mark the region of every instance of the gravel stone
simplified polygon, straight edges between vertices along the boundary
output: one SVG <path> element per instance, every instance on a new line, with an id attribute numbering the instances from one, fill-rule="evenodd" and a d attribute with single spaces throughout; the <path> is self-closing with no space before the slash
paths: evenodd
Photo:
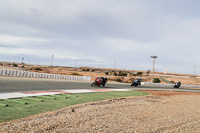
<path id="1" fill-rule="evenodd" d="M 162 96 L 150 95 L 148 96 L 137 97 L 121 98 L 101 101 L 99 102 L 93 102 L 71 106 L 55 111 L 41 114 L 8 122 L 2 123 L 0 125 L 0 132 L 7 133 L 13 132 L 18 133 L 24 132 L 25 133 L 53 133 L 51 132 L 68 133 L 89 133 L 93 132 L 104 133 L 127 133 L 132 132 L 136 133 L 151 132 L 167 133 L 178 132 L 200 132 L 200 95 L 182 95 Z M 74 109 L 74 112 L 71 110 Z"/>

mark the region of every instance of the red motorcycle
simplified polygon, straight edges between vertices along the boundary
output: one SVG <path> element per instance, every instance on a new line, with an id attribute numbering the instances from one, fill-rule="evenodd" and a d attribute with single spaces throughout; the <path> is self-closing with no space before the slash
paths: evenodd
<path id="1" fill-rule="evenodd" d="M 97 87 L 102 86 L 104 87 L 107 81 L 107 78 L 103 77 L 98 77 L 94 80 L 96 81 L 92 83 L 91 85 L 92 87 L 95 86 L 99 86 Z"/>

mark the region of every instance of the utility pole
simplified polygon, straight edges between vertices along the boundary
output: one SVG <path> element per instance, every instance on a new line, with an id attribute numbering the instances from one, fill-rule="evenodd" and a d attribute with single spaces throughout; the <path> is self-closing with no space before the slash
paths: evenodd
<path id="1" fill-rule="evenodd" d="M 114 60 L 114 69 L 116 69 L 116 60 Z"/>
<path id="2" fill-rule="evenodd" d="M 53 59 L 54 55 L 52 55 L 51 63 L 51 67 L 53 70 Z"/>

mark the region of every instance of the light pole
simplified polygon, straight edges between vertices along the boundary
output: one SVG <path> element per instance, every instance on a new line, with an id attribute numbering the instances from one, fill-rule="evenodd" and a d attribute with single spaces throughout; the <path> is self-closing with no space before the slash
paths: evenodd
<path id="1" fill-rule="evenodd" d="M 24 57 L 22 57 L 22 66 L 24 63 Z"/>
<path id="2" fill-rule="evenodd" d="M 196 67 L 198 66 L 194 66 L 194 78 L 196 74 Z"/>
<path id="3" fill-rule="evenodd" d="M 116 69 L 116 60 L 114 60 L 114 69 Z"/>
<path id="4" fill-rule="evenodd" d="M 154 77 L 154 72 L 155 60 L 157 57 L 158 56 L 151 56 L 152 59 L 153 57 L 153 66 L 152 73 Z"/>
<path id="5" fill-rule="evenodd" d="M 52 55 L 51 63 L 51 67 L 53 70 L 53 59 L 54 55 Z"/>

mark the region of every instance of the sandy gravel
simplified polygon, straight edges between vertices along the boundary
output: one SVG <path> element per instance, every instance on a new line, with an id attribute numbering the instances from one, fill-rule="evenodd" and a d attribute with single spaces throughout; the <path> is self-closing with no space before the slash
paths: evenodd
<path id="1" fill-rule="evenodd" d="M 139 97 L 135 97 L 115 99 L 72 106 L 56 111 L 43 114 L 36 115 L 34 116 L 0 124 L 0 132 L 25 132 L 29 133 L 34 132 L 34 133 L 49 132 L 74 132 L 88 132 L 92 133 L 101 132 L 109 133 L 130 132 L 142 133 L 145 132 L 183 132 L 187 132 L 191 133 L 200 131 L 200 95 L 193 94 L 191 95 L 187 93 L 181 93 L 181 95 L 172 95 L 172 92 L 171 92 L 164 96 L 165 93 L 163 92 L 158 95 L 154 92 L 154 95 Z M 71 112 L 73 108 L 76 112 Z"/>

